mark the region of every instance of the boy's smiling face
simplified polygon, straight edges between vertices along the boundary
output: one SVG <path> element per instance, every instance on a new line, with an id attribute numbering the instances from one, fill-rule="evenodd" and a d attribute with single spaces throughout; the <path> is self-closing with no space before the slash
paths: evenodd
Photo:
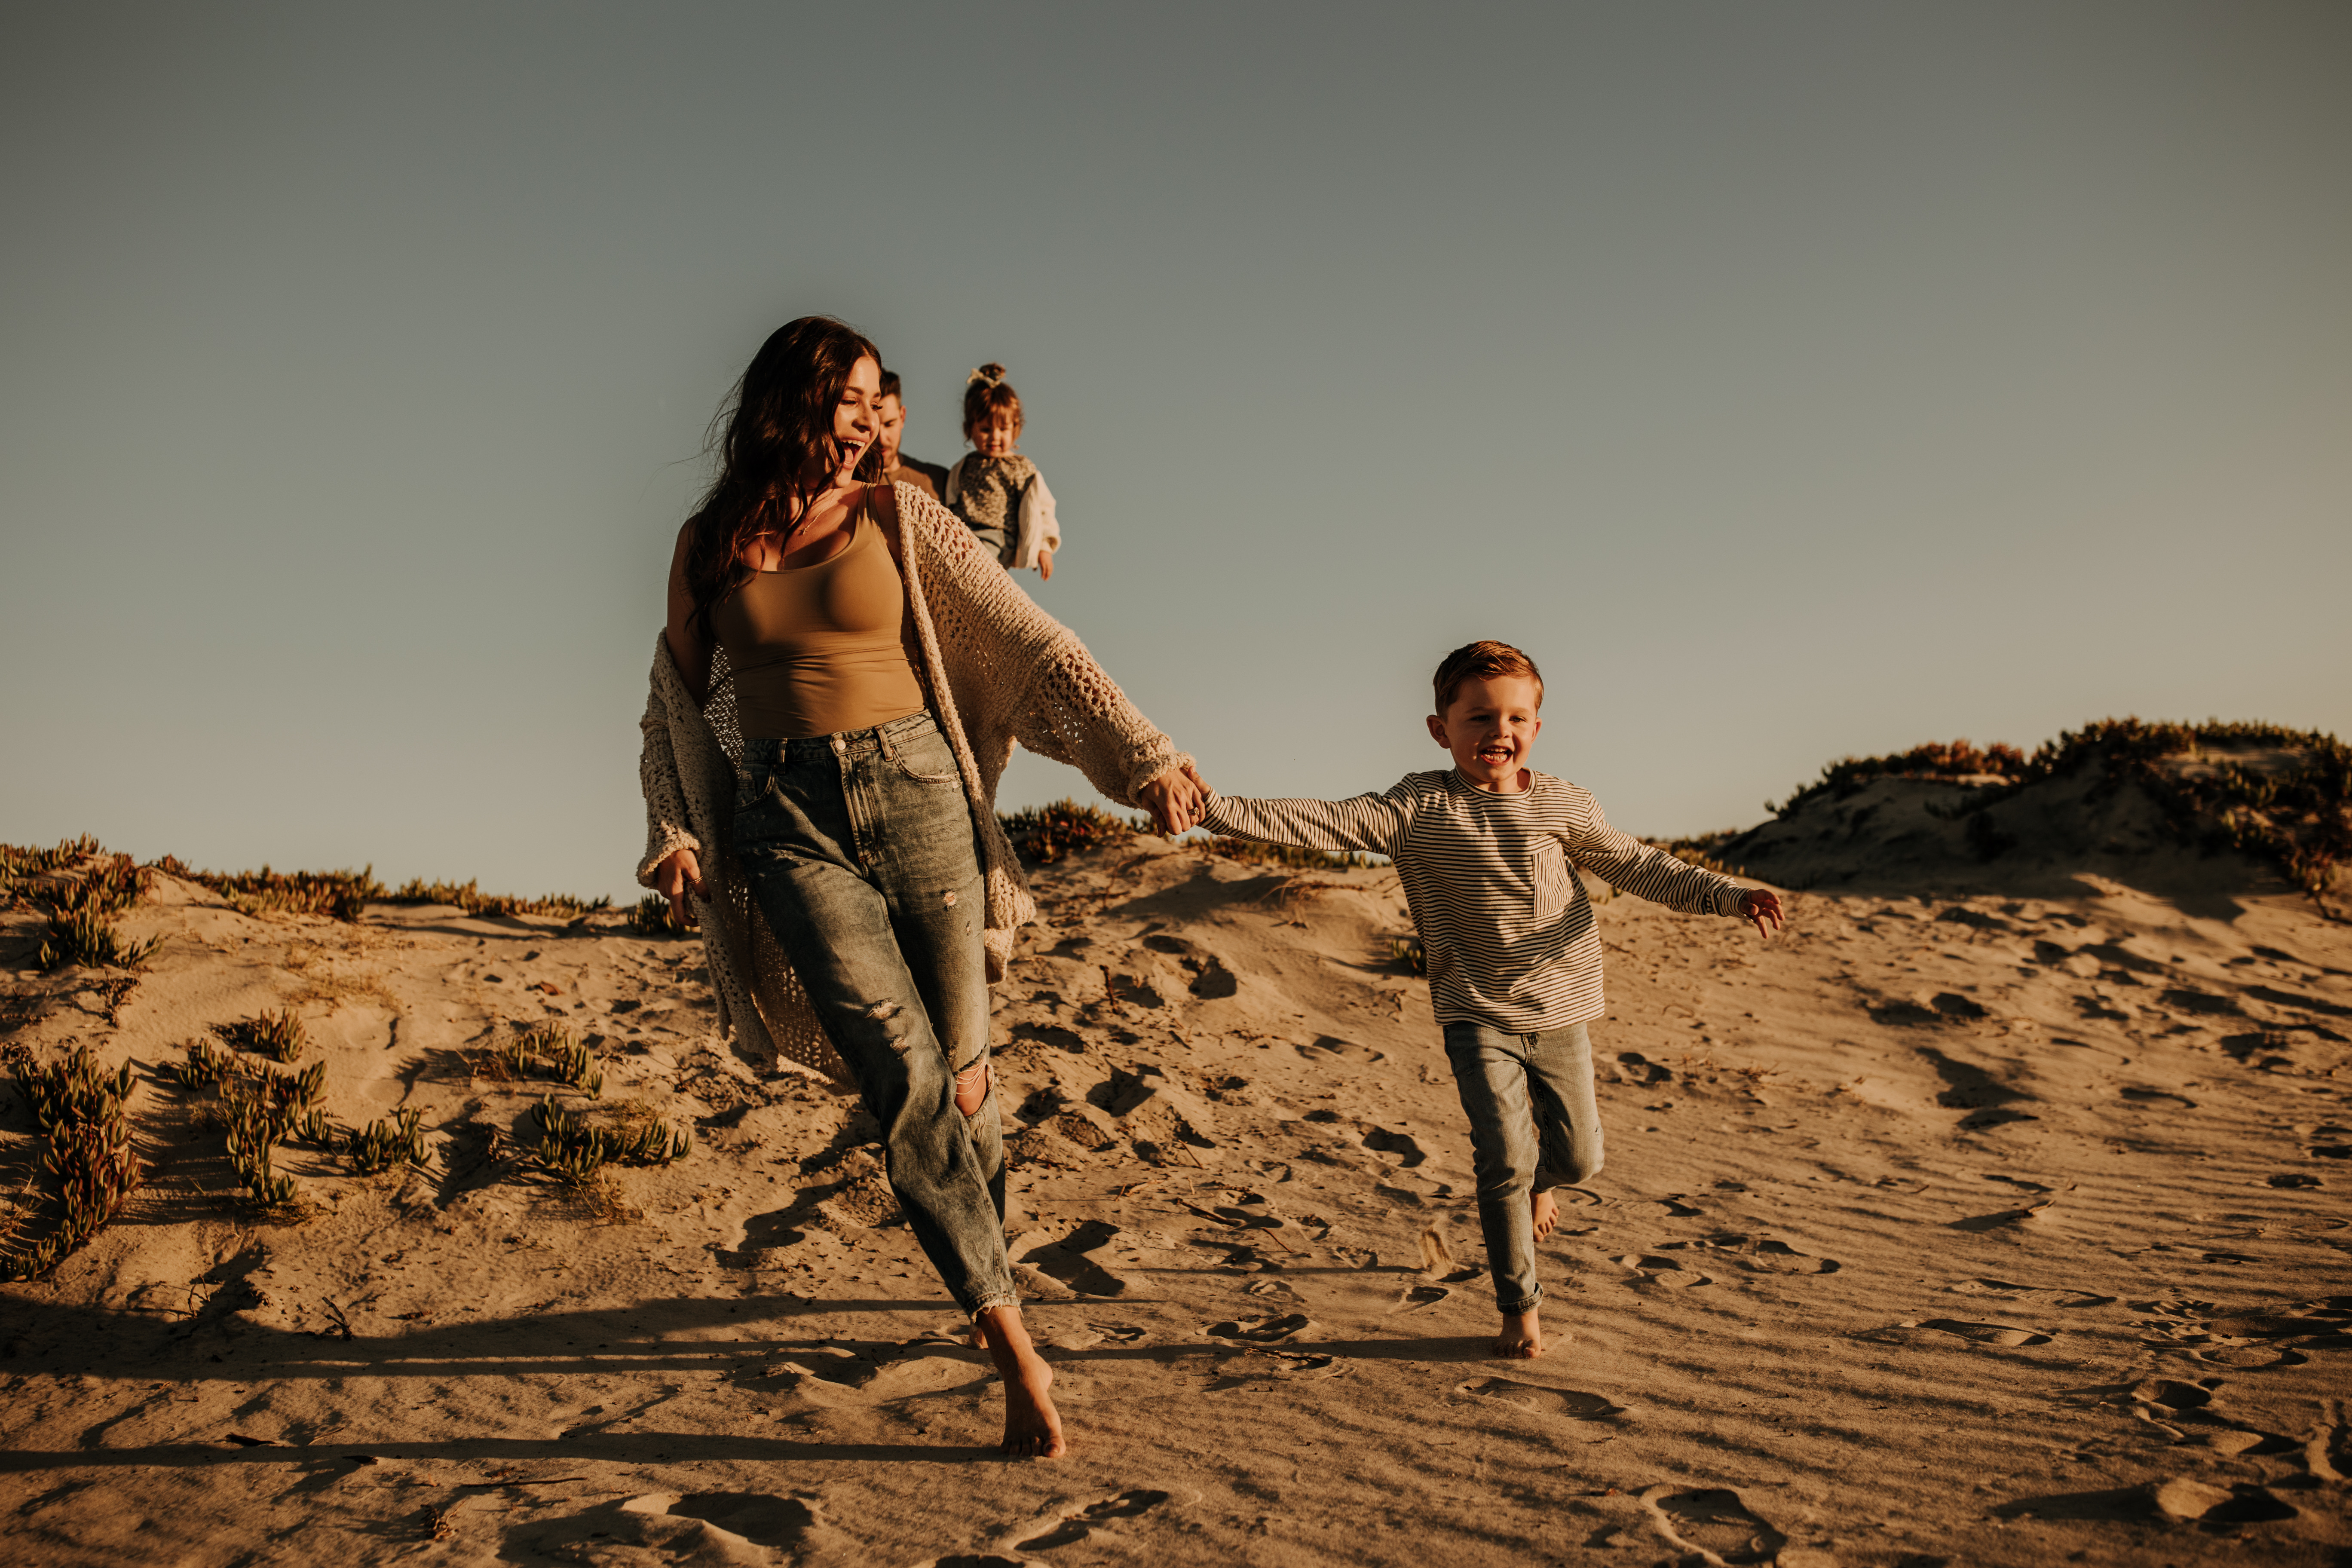
<path id="1" fill-rule="evenodd" d="M 1445 712 L 1426 719 L 1431 736 L 1450 752 L 1458 769 L 1475 787 L 1494 793 L 1517 793 L 1528 786 L 1524 769 L 1540 728 L 1540 687 L 1535 679 L 1521 674 L 1464 679 Z"/>

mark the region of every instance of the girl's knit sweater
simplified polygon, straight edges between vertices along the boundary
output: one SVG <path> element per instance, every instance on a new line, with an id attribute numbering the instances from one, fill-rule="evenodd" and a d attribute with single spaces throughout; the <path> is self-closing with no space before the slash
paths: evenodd
<path id="1" fill-rule="evenodd" d="M 986 893 L 984 943 L 991 983 L 1003 978 L 1016 930 L 1035 913 L 992 800 L 1014 745 L 1078 768 L 1101 793 L 1128 805 L 1150 779 L 1190 761 L 1131 704 L 1076 637 L 1024 595 L 957 517 L 914 486 L 877 493 L 876 510 L 900 568 L 909 610 L 903 630 L 908 659 L 956 758 L 973 820 Z M 658 636 L 642 730 L 641 781 L 647 809 L 648 840 L 636 876 L 650 888 L 656 865 L 679 847 L 695 850 L 710 899 L 696 902 L 721 1032 L 742 1058 L 766 1069 L 780 1054 L 846 1083 L 849 1075 L 825 1037 L 788 961 L 751 902 L 729 850 L 740 737 L 723 651 L 716 655 L 709 700 L 697 706 L 662 637 Z"/>
<path id="2" fill-rule="evenodd" d="M 1011 571 L 1037 567 L 1039 548 L 1059 551 L 1062 542 L 1055 498 L 1033 461 L 1018 453 L 992 458 L 976 452 L 965 454 L 949 471 L 940 500 L 973 530 L 988 529 L 1002 533 L 1006 546 L 999 560 Z"/>

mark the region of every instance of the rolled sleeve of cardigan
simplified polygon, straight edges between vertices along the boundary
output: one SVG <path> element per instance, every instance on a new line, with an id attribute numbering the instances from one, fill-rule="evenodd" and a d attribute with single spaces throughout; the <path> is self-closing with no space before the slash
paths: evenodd
<path id="1" fill-rule="evenodd" d="M 1074 634 L 1065 634 L 1041 666 L 1027 698 L 1014 716 L 1013 737 L 1032 752 L 1077 768 L 1101 793 L 1124 805 L 1135 805 L 1140 788 L 1165 772 L 1192 762 L 1164 733 L 1151 727 Z"/>

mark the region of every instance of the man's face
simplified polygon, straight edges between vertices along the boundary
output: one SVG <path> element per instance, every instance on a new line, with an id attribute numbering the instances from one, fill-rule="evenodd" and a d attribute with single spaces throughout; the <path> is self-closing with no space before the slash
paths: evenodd
<path id="1" fill-rule="evenodd" d="M 886 467 L 898 467 L 906 414 L 902 399 L 898 394 L 883 396 L 878 405 L 879 437 Z"/>

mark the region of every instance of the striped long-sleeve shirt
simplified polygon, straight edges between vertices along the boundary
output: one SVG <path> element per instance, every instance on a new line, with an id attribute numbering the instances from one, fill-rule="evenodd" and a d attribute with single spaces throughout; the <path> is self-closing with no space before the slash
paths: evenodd
<path id="1" fill-rule="evenodd" d="M 1422 940 L 1437 1022 L 1475 1021 L 1514 1035 L 1564 1027 L 1600 1017 L 1605 1011 L 1602 946 L 1591 906 L 1572 867 L 1583 867 L 1620 890 L 1689 913 L 1738 914 L 1742 886 L 1612 828 L 1591 794 L 1564 780 L 1531 771 L 1531 787 L 1516 795 L 1484 792 L 1450 769 L 1409 774 L 1386 793 L 1335 801 L 1211 796 L 1202 825 L 1223 836 L 1334 851 L 1370 852 L 1390 856 L 1399 870 L 1416 931 Z"/>

